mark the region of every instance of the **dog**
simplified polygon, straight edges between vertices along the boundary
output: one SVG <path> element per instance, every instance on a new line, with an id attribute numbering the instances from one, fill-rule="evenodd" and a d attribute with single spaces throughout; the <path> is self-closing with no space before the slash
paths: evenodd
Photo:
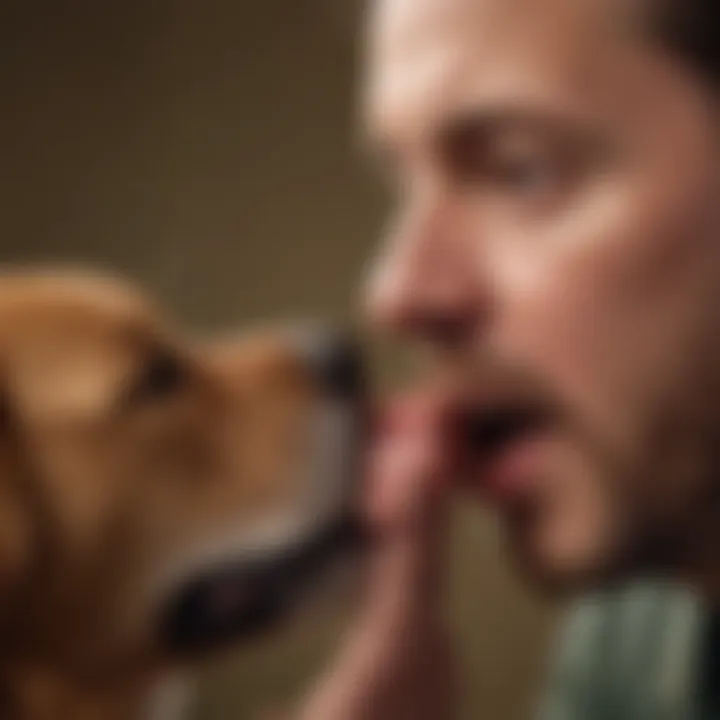
<path id="1" fill-rule="evenodd" d="M 124 280 L 89 272 L 37 270 L 0 275 L 0 719 L 5 720 L 131 720 L 148 717 L 155 691 L 175 668 L 187 666 L 208 652 L 274 625 L 294 607 L 332 561 L 354 545 L 356 480 L 364 414 L 362 370 L 353 342 L 335 333 L 306 329 L 273 330 L 214 342 L 189 342 L 176 331 L 149 298 Z"/>

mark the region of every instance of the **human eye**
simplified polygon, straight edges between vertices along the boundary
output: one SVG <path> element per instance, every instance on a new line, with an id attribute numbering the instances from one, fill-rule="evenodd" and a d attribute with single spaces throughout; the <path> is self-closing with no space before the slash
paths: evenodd
<path id="1" fill-rule="evenodd" d="M 505 145 L 500 144 L 496 147 L 488 149 L 482 168 L 478 168 L 478 179 L 489 192 L 499 194 L 506 198 L 521 201 L 547 200 L 560 195 L 569 179 L 570 173 L 568 162 L 560 153 L 549 148 L 531 144 Z"/>
<path id="2" fill-rule="evenodd" d="M 561 133 L 548 131 L 543 124 L 536 126 L 531 122 L 491 121 L 469 122 L 458 125 L 447 135 L 443 148 L 444 171 L 451 185 L 469 196 L 486 201 L 496 201 L 522 210 L 542 208 L 561 203 L 573 190 L 574 185 L 580 180 L 582 163 L 576 151 L 576 144 L 564 139 Z"/>

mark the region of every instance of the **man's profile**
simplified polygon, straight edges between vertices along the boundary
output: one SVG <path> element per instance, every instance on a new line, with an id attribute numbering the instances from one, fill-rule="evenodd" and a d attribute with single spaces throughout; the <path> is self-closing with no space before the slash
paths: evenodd
<path id="1" fill-rule="evenodd" d="M 510 558 L 533 584 L 576 593 L 649 574 L 691 584 L 711 603 L 717 600 L 720 572 L 717 538 L 720 514 L 720 132 L 717 113 L 718 52 L 717 21 L 705 0 L 378 0 L 371 4 L 362 112 L 370 145 L 380 157 L 397 198 L 391 227 L 368 291 L 368 312 L 378 327 L 434 349 L 438 374 L 451 362 L 474 368 L 444 397 L 418 397 L 405 402 L 376 441 L 371 510 L 383 534 L 356 636 L 300 717 L 316 720 L 450 718 L 456 698 L 450 649 L 438 615 L 436 578 L 447 478 L 457 474 L 443 429 L 447 412 L 462 407 L 495 438 L 491 449 L 480 442 L 462 476 L 467 489 L 493 504 L 504 521 Z M 672 693 L 684 677 L 689 687 L 713 669 L 677 652 L 675 666 L 661 669 L 657 643 L 676 617 L 676 638 L 691 633 L 695 610 L 673 612 L 642 590 L 581 611 L 569 666 L 584 674 L 585 686 L 565 676 L 547 708 L 548 720 L 713 716 L 712 692 L 703 707 L 690 706 L 699 693 Z M 661 694 L 630 692 L 646 683 Z"/>

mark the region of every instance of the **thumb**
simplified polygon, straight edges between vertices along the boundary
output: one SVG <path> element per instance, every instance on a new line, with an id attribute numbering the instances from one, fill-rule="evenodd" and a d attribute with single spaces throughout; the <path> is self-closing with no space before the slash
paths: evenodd
<path id="1" fill-rule="evenodd" d="M 372 529 L 380 535 L 416 531 L 431 524 L 441 516 L 444 502 L 448 494 L 449 480 L 454 473 L 455 455 L 452 439 L 450 414 L 439 399 L 428 396 L 410 396 L 395 402 L 385 410 L 369 456 L 366 510 Z"/>
<path id="2" fill-rule="evenodd" d="M 373 598 L 391 612 L 410 614 L 418 610 L 432 609 L 437 600 L 439 586 L 445 522 L 447 516 L 449 477 L 453 474 L 452 452 L 447 441 L 442 408 L 428 399 L 412 399 L 396 405 L 392 410 L 391 424 L 378 439 L 369 464 L 369 483 L 368 512 L 374 539 L 370 560 L 369 590 Z"/>

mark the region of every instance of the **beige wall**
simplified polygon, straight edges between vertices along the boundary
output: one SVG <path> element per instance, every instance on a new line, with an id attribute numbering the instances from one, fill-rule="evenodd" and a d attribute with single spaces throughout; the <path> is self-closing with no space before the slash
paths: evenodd
<path id="1" fill-rule="evenodd" d="M 149 285 L 188 323 L 202 327 L 287 315 L 344 315 L 352 309 L 363 262 L 370 256 L 381 222 L 382 200 L 352 153 L 354 48 L 351 0 L 127 0 L 43 1 L 5 0 L 0 11 L 0 262 L 59 259 L 99 263 L 127 272 Z M 504 572 L 495 536 L 487 523 L 472 517 L 458 531 L 451 610 L 468 659 L 469 717 L 514 718 L 526 701 L 544 622 Z M 211 674 L 198 715 L 205 720 L 225 719 L 258 701 L 294 692 L 332 647 L 338 622 L 296 632 L 295 637 L 225 663 Z"/>

